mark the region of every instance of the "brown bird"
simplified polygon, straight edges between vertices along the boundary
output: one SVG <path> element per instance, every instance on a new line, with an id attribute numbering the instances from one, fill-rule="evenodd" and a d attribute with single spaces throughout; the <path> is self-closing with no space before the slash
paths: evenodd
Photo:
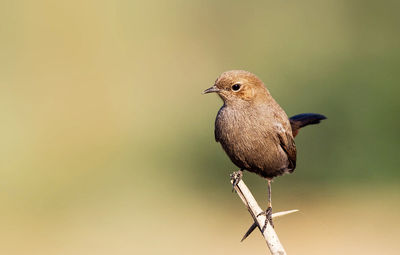
<path id="1" fill-rule="evenodd" d="M 284 111 L 274 99 L 261 80 L 255 75 L 249 72 L 241 70 L 233 70 L 222 73 L 218 78 L 213 86 L 205 90 L 203 94 L 215 92 L 221 97 L 224 103 L 218 112 L 215 123 L 215 137 L 234 164 L 240 169 L 236 174 L 240 177 L 235 180 L 234 185 L 238 183 L 244 170 L 255 173 L 268 180 L 268 207 L 265 213 L 272 226 L 271 182 L 273 178 L 286 173 L 292 173 L 296 166 L 296 149 L 294 138 L 298 133 L 299 129 L 310 124 L 316 124 L 327 117 L 322 115 L 310 113 L 296 115 L 289 119 Z M 253 225 L 242 240 L 246 238 L 257 225 Z"/>

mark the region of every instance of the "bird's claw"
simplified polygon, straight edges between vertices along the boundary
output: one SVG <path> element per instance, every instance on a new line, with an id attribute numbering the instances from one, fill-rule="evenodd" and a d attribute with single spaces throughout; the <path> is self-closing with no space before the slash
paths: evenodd
<path id="1" fill-rule="evenodd" d="M 234 172 L 230 175 L 232 182 L 232 192 L 234 192 L 234 190 L 235 186 L 239 183 L 242 178 L 243 175 L 241 170 L 239 170 Z"/>
<path id="2" fill-rule="evenodd" d="M 274 225 L 272 219 L 272 207 L 269 206 L 265 212 L 262 212 L 256 216 L 258 217 L 260 215 L 264 215 L 266 216 L 266 220 L 264 225 L 262 229 L 262 232 L 264 232 L 267 226 L 268 222 L 270 223 L 273 228 L 274 228 Z"/>

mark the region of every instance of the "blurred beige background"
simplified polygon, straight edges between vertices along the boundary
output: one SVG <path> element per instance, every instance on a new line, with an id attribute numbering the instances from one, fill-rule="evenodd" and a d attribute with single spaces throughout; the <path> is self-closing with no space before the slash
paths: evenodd
<path id="1" fill-rule="evenodd" d="M 298 137 L 298 167 L 295 173 L 276 179 L 273 192 L 274 210 L 300 209 L 299 213 L 275 221 L 276 230 L 289 254 L 398 254 L 400 230 L 399 111 L 400 19 L 398 15 L 400 4 L 396 1 L 210 1 L 25 1 L 0 1 L 0 141 L 0 255 L 143 254 L 266 254 L 266 246 L 258 232 L 243 243 L 238 242 L 252 220 L 238 197 L 232 194 L 228 176 L 235 168 L 213 138 L 213 121 L 222 101 L 215 96 L 201 96 L 201 91 L 210 86 L 221 72 L 231 69 L 244 69 L 255 73 L 264 80 L 273 95 L 289 115 L 305 112 L 317 112 L 329 116 L 321 125 L 305 128 Z M 266 182 L 248 172 L 244 178 L 261 204 L 265 206 Z"/>

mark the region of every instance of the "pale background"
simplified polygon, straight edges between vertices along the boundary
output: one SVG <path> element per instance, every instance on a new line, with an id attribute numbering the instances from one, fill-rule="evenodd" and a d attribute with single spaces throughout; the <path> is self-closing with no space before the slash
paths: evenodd
<path id="1" fill-rule="evenodd" d="M 291 0 L 257 1 L 65 1 L 4 1 L 0 2 L 0 193 L 0 254 L 12 255 L 151 254 L 266 254 L 266 245 L 258 232 L 243 243 L 238 242 L 252 220 L 237 195 L 232 193 L 228 176 L 235 168 L 213 138 L 213 121 L 222 101 L 214 95 L 201 96 L 201 91 L 211 86 L 221 72 L 231 69 L 245 69 L 253 72 L 263 79 L 273 95 L 289 115 L 305 112 L 319 112 L 330 118 L 318 126 L 308 127 L 297 136 L 298 166 L 295 173 L 277 179 L 273 185 L 274 210 L 300 209 L 299 213 L 275 221 L 276 230 L 289 254 L 399 254 L 400 218 L 399 121 L 400 43 L 399 1 L 295 1 Z M 244 179 L 264 208 L 267 193 L 265 180 L 246 172 Z"/>

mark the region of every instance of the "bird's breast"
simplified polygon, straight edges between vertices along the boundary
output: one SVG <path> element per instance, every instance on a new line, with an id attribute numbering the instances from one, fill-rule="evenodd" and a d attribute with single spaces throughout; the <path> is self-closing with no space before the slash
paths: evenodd
<path id="1" fill-rule="evenodd" d="M 268 117 L 268 113 L 261 112 L 257 109 L 253 108 L 249 109 L 237 109 L 232 107 L 228 107 L 224 106 L 219 111 L 217 116 L 215 125 L 216 133 L 216 137 L 217 141 L 221 140 L 225 140 L 227 142 L 232 142 L 239 143 L 259 140 L 263 138 L 268 138 L 270 133 L 272 133 L 276 128 L 276 123 L 271 122 Z"/>

